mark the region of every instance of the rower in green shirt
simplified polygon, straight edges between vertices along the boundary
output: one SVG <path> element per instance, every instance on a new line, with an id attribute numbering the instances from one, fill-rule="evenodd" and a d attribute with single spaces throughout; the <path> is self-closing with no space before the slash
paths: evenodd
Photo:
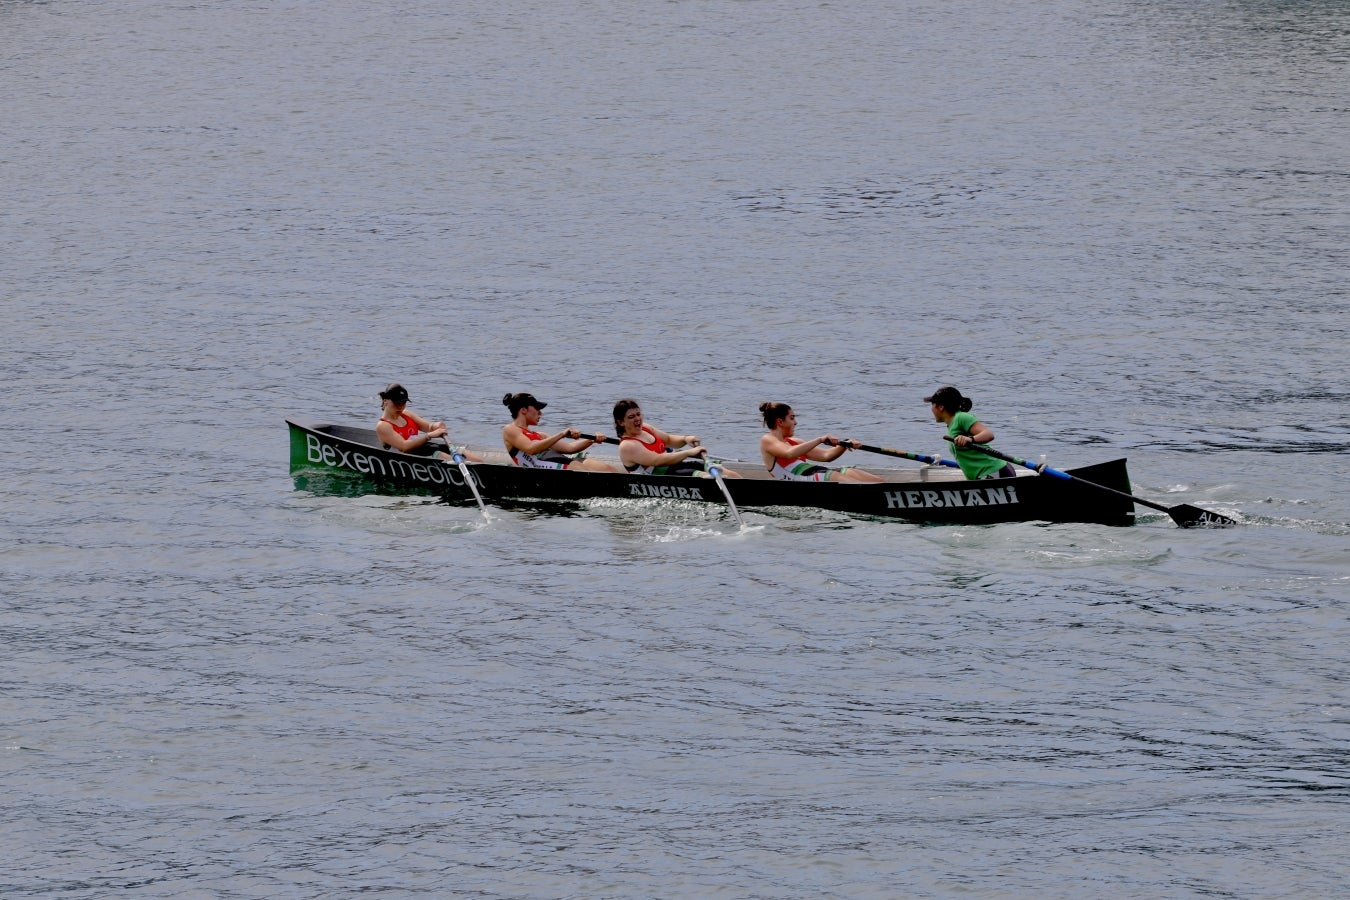
<path id="1" fill-rule="evenodd" d="M 923 400 L 931 405 L 934 421 L 946 423 L 948 435 L 952 437 L 955 458 L 965 476 L 971 480 L 1015 477 L 1016 473 L 1012 465 L 969 446 L 973 444 L 989 444 L 994 438 L 993 432 L 969 412 L 973 405 L 971 399 L 963 396 L 959 390 L 951 386 L 944 386 Z"/>

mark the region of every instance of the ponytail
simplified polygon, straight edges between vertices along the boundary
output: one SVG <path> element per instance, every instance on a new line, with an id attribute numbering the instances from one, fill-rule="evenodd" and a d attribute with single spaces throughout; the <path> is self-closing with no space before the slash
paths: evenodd
<path id="1" fill-rule="evenodd" d="M 790 405 L 779 402 L 764 402 L 758 405 L 766 427 L 772 430 L 778 422 L 786 418 L 791 411 Z"/>

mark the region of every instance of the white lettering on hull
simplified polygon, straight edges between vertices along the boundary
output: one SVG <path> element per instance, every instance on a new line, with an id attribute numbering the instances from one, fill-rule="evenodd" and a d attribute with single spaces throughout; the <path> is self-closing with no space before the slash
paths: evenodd
<path id="1" fill-rule="evenodd" d="M 306 435 L 306 457 L 308 462 L 325 465 L 332 468 L 345 469 L 376 477 L 391 478 L 434 485 L 450 485 L 458 487 L 467 487 L 460 468 L 442 464 L 392 458 L 387 460 L 379 456 L 322 442 L 316 435 Z M 473 478 L 479 488 L 483 487 L 480 477 L 474 474 Z"/>
<path id="2" fill-rule="evenodd" d="M 1014 485 L 1008 484 L 1003 486 L 974 488 L 958 488 L 944 491 L 928 490 L 909 490 L 885 492 L 888 509 L 914 509 L 937 508 L 974 507 L 996 505 L 1014 505 L 1020 502 Z"/>
<path id="3" fill-rule="evenodd" d="M 680 487 L 639 483 L 630 484 L 630 496 L 663 498 L 668 499 L 681 499 L 700 500 L 704 499 L 701 491 L 697 488 Z"/>

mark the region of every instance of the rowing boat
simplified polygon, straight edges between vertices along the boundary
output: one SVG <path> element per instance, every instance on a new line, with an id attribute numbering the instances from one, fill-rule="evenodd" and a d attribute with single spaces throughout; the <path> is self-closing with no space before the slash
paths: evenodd
<path id="1" fill-rule="evenodd" d="M 504 451 L 475 449 L 486 461 L 460 466 L 384 447 L 371 428 L 296 418 L 286 420 L 290 430 L 290 471 L 297 487 L 323 493 L 372 493 L 433 495 L 463 505 L 477 502 L 472 487 L 488 503 L 579 501 L 604 498 L 677 500 L 727 505 L 727 497 L 712 478 L 570 471 L 516 467 Z M 979 481 L 966 480 L 957 469 L 935 466 L 899 468 L 867 467 L 886 480 L 878 483 L 845 484 L 777 481 L 755 464 L 733 465 L 745 477 L 723 481 L 736 507 L 758 509 L 781 507 L 808 508 L 934 524 L 986 524 L 1023 521 L 1080 522 L 1122 526 L 1135 522 L 1132 500 L 1079 482 L 1089 482 L 1127 494 L 1131 487 L 1124 458 L 1070 470 L 1076 480 L 1053 479 L 1028 472 L 1013 478 Z"/>
<path id="2" fill-rule="evenodd" d="M 575 472 L 516 467 L 504 451 L 472 448 L 486 460 L 462 467 L 384 447 L 372 428 L 290 418 L 290 470 L 298 488 L 330 493 L 381 493 L 435 495 L 457 503 L 476 503 L 473 486 L 484 501 L 494 503 L 581 501 L 596 499 L 659 499 L 724 504 L 728 502 L 717 482 L 707 478 L 616 473 Z M 1021 521 L 1074 522 L 1127 525 L 1135 521 L 1132 501 L 1073 481 L 1041 477 L 1029 472 L 1014 478 L 979 481 L 966 480 L 958 470 L 934 465 L 899 469 L 867 467 L 886 480 L 878 483 L 845 484 L 777 481 L 756 465 L 734 466 L 744 477 L 723 482 L 737 508 L 797 507 L 938 524 L 986 524 Z M 1125 459 L 1069 470 L 1078 479 L 1126 493 L 1130 487 Z"/>

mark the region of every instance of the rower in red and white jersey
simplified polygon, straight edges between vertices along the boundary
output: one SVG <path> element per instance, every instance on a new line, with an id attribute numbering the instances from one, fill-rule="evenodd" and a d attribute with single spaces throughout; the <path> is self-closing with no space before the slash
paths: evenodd
<path id="1" fill-rule="evenodd" d="M 761 437 L 760 447 L 762 459 L 767 470 L 776 478 L 783 480 L 849 483 L 880 482 L 882 478 L 872 473 L 853 467 L 833 468 L 817 464 L 836 460 L 848 450 L 856 448 L 857 441 L 844 441 L 827 434 L 803 442 L 794 437 L 797 422 L 795 411 L 785 403 L 764 402 L 759 408 L 768 432 Z"/>
<path id="2" fill-rule="evenodd" d="M 626 470 L 631 473 L 684 476 L 706 475 L 708 464 L 706 451 L 696 435 L 672 434 L 644 421 L 642 410 L 635 399 L 625 398 L 616 402 L 613 411 L 614 422 L 620 438 L 619 457 Z M 719 465 L 720 474 L 728 478 L 741 478 L 738 473 Z"/>
<path id="3" fill-rule="evenodd" d="M 617 469 L 604 462 L 586 458 L 582 452 L 594 444 L 603 442 L 604 435 L 596 435 L 594 439 L 582 439 L 576 429 L 568 428 L 551 435 L 545 435 L 534 428 L 542 419 L 542 410 L 548 405 L 528 393 L 505 394 L 502 402 L 513 414 L 513 421 L 503 428 L 503 442 L 514 464 L 525 467 L 598 472 L 617 472 Z"/>

